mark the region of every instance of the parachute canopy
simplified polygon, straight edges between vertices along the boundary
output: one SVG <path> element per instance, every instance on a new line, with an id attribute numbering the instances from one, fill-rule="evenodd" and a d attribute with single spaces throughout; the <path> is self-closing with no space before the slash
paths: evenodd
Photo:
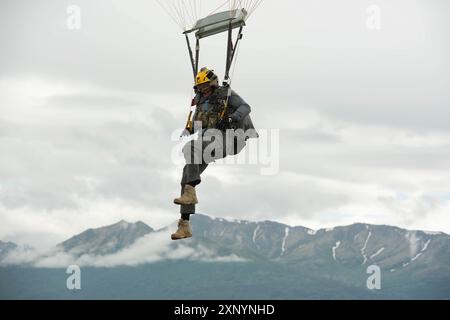
<path id="1" fill-rule="evenodd" d="M 227 11 L 214 14 L 206 17 L 197 21 L 197 22 L 193 28 L 184 32 L 185 34 L 191 32 L 196 31 L 196 37 L 200 39 L 206 37 L 219 33 L 224 32 L 229 30 L 229 26 L 231 22 L 231 28 L 234 29 L 245 25 L 245 20 L 247 16 L 247 13 L 245 9 L 237 9 L 235 10 Z"/>
<path id="2" fill-rule="evenodd" d="M 242 13 L 242 8 L 246 12 L 245 17 L 242 17 L 244 21 L 248 19 L 257 8 L 261 4 L 262 0 L 229 0 L 225 1 L 221 0 L 156 0 L 159 4 L 179 27 L 184 31 L 195 29 L 197 22 L 201 19 L 211 18 L 214 13 L 221 12 L 222 16 L 229 15 L 229 18 L 236 18 L 234 15 L 239 12 Z"/>

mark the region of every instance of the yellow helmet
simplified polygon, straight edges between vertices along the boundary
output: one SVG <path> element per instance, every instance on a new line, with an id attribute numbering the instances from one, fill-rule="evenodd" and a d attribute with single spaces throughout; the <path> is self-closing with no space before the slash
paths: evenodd
<path id="1" fill-rule="evenodd" d="M 212 83 L 212 84 L 217 81 L 218 77 L 214 74 L 214 70 L 210 70 L 205 67 L 198 72 L 196 77 L 195 84 L 196 86 L 200 85 L 204 83 Z"/>

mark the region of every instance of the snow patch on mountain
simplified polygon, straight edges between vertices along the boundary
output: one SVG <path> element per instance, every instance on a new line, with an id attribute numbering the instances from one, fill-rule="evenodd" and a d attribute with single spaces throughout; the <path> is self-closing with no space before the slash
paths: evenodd
<path id="1" fill-rule="evenodd" d="M 256 240 L 257 234 L 260 229 L 260 227 L 258 224 L 253 233 L 252 239 L 253 243 L 257 243 L 255 242 Z"/>
<path id="2" fill-rule="evenodd" d="M 383 247 L 381 248 L 375 253 L 370 256 L 370 259 L 373 259 L 374 258 L 383 252 L 385 248 Z"/>
<path id="3" fill-rule="evenodd" d="M 410 260 L 411 261 L 402 264 L 403 267 L 405 267 L 409 265 L 423 255 L 426 250 L 427 250 L 429 245 L 431 241 L 431 239 L 428 239 L 424 244 L 422 247 L 422 248 L 419 253 L 415 254 Z"/>
<path id="4" fill-rule="evenodd" d="M 341 243 L 340 241 L 337 241 L 335 245 L 335 246 L 332 247 L 332 255 L 334 260 L 336 261 L 336 251 L 339 247 Z"/>
<path id="5" fill-rule="evenodd" d="M 285 252 L 285 248 L 286 240 L 289 234 L 289 227 L 287 227 L 286 226 L 285 231 L 284 237 L 282 241 L 281 251 L 281 255 Z"/>
<path id="6" fill-rule="evenodd" d="M 373 232 L 369 231 L 368 235 L 365 241 L 364 245 L 361 249 L 361 253 L 364 259 L 363 263 L 361 264 L 365 264 L 367 261 L 367 255 L 365 251 L 367 247 L 367 245 L 372 233 Z"/>
<path id="7" fill-rule="evenodd" d="M 421 252 L 425 252 L 423 251 L 427 250 L 428 247 L 431 241 L 431 239 L 428 239 L 426 243 L 424 245 L 421 251 Z"/>
<path id="8" fill-rule="evenodd" d="M 421 252 L 419 253 L 415 256 L 416 257 L 411 258 L 411 262 L 412 262 L 419 258 L 422 254 L 422 252 Z"/>
<path id="9" fill-rule="evenodd" d="M 440 235 L 444 233 L 440 232 L 428 231 L 424 231 L 425 234 L 430 235 Z"/>

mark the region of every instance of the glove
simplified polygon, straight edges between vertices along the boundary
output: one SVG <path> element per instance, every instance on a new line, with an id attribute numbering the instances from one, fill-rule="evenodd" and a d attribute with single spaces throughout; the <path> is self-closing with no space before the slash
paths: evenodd
<path id="1" fill-rule="evenodd" d="M 234 121 L 232 117 L 230 116 L 228 117 L 226 117 L 219 122 L 217 126 L 217 129 L 222 130 L 232 129 L 233 127 L 233 123 Z"/>
<path id="2" fill-rule="evenodd" d="M 185 129 L 184 129 L 180 136 L 180 138 L 187 136 L 190 136 L 191 134 L 191 133 L 187 128 Z"/>

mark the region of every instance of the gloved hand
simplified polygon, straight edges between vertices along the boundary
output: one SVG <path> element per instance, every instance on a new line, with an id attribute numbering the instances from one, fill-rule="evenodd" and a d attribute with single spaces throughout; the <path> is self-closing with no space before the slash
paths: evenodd
<path id="1" fill-rule="evenodd" d="M 221 130 L 232 129 L 236 129 L 236 123 L 238 122 L 238 118 L 235 114 L 231 114 L 223 119 L 219 124 L 218 129 Z"/>
<path id="2" fill-rule="evenodd" d="M 233 127 L 233 123 L 234 121 L 232 117 L 230 116 L 228 117 L 226 117 L 219 122 L 217 128 L 217 129 L 222 130 L 232 129 Z"/>
<path id="3" fill-rule="evenodd" d="M 185 129 L 184 129 L 180 136 L 180 138 L 187 136 L 190 136 L 191 134 L 191 133 L 187 128 Z"/>

